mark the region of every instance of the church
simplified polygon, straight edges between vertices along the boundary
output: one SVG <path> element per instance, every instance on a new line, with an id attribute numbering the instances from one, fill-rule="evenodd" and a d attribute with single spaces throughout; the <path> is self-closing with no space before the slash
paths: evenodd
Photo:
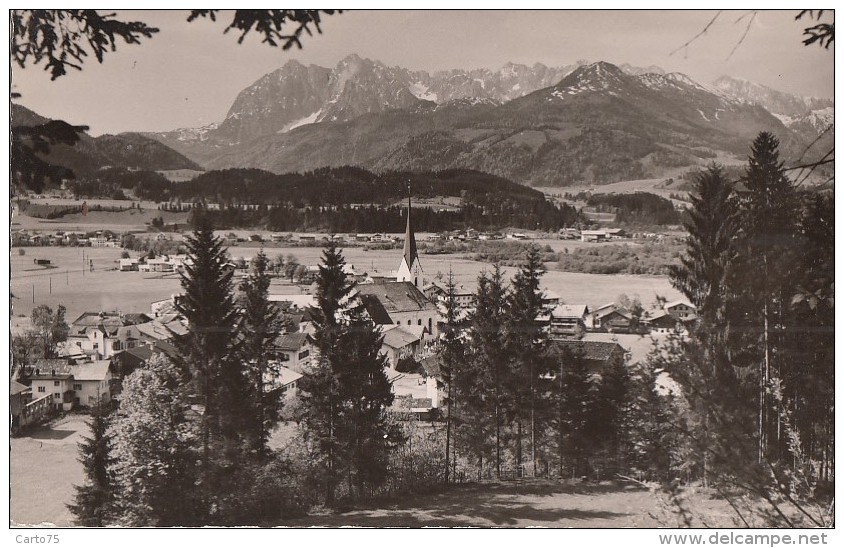
<path id="1" fill-rule="evenodd" d="M 427 334 L 435 336 L 439 334 L 438 323 L 439 315 L 437 305 L 427 298 L 422 291 L 424 284 L 424 273 L 419 257 L 411 216 L 411 201 L 408 197 L 407 219 L 403 252 L 394 281 L 358 285 L 358 294 L 369 315 L 376 324 L 384 326 L 393 325 L 422 327 Z"/>

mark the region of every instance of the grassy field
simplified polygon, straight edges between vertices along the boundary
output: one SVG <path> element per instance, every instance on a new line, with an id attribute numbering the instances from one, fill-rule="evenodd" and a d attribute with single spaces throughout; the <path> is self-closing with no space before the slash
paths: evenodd
<path id="1" fill-rule="evenodd" d="M 11 257 L 11 291 L 13 295 L 14 317 L 27 316 L 36 305 L 46 304 L 54 308 L 59 304 L 66 305 L 68 319 L 73 320 L 85 311 L 118 310 L 125 312 L 147 312 L 152 301 L 163 299 L 181 291 L 180 278 L 175 274 L 121 272 L 116 270 L 122 249 L 112 248 L 28 247 L 22 257 L 14 248 Z M 622 292 L 631 297 L 638 296 L 646 306 L 655 300 L 656 295 L 664 296 L 670 301 L 681 297 L 680 293 L 673 289 L 666 277 L 653 276 L 585 274 L 550 270 L 543 276 L 543 285 L 560 296 L 564 302 L 595 307 L 613 301 Z M 422 255 L 420 260 L 428 280 L 433 280 L 438 273 L 446 274 L 452 270 L 458 283 L 473 290 L 480 271 L 492 269 L 491 265 L 454 255 Z M 355 246 L 344 250 L 347 263 L 362 271 L 388 274 L 397 268 L 401 250 L 366 250 Z M 316 265 L 321 261 L 322 248 L 282 247 L 265 249 L 270 257 L 295 255 L 301 264 Z M 258 247 L 234 247 L 229 250 L 234 258 L 243 257 L 248 260 L 258 252 Z M 549 240 L 555 250 L 592 245 L 580 242 Z M 271 291 L 275 293 L 299 293 L 299 287 L 286 285 L 277 280 Z M 82 268 L 83 248 L 86 258 L 94 261 L 94 272 Z M 51 260 L 53 268 L 39 267 L 32 262 L 35 258 Z M 515 274 L 516 268 L 504 268 L 507 280 Z"/>

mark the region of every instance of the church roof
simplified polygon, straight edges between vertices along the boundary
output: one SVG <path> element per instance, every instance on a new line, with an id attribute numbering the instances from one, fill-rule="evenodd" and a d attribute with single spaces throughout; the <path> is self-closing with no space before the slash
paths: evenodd
<path id="1" fill-rule="evenodd" d="M 361 298 L 368 295 L 376 297 L 387 314 L 398 312 L 407 312 L 425 310 L 436 310 L 436 306 L 428 300 L 422 292 L 410 282 L 389 282 L 378 284 L 362 284 L 356 287 Z M 363 298 L 364 303 L 368 303 L 369 299 Z"/>

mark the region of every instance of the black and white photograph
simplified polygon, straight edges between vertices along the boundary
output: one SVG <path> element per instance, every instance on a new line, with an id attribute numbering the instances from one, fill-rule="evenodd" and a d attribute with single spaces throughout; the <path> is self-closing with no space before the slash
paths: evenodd
<path id="1" fill-rule="evenodd" d="M 551 546 L 594 539 L 645 546 L 830 544 L 835 537 L 834 136 L 834 15 L 833 9 L 491 9 L 409 9 L 9 9 L 9 538 L 16 543 L 111 545 L 151 528 L 158 537 L 201 529 L 190 542 L 207 542 L 207 529 L 298 529 L 297 542 L 322 529 L 554 529 Z M 447 545 L 456 538 L 432 531 L 427 540 Z"/>

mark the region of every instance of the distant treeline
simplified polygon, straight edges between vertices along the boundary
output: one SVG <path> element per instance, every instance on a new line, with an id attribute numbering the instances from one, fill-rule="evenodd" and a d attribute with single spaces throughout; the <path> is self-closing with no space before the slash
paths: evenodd
<path id="1" fill-rule="evenodd" d="M 418 231 L 438 231 L 472 227 L 480 230 L 508 227 L 552 230 L 577 224 L 578 212 L 571 206 L 553 204 L 540 192 L 499 177 L 472 170 L 452 170 L 422 173 L 396 172 L 376 174 L 354 166 L 280 175 L 256 169 L 234 169 L 206 172 L 189 181 L 173 183 L 157 173 L 110 169 L 101 171 L 96 177 L 71 183 L 79 197 L 112 197 L 129 190 L 137 199 L 157 201 L 177 210 L 183 209 L 182 204 L 211 203 L 220 205 L 220 210 L 209 212 L 218 228 L 264 227 L 270 230 L 285 231 L 305 230 L 339 232 L 403 232 L 406 217 L 403 208 L 394 206 L 407 198 L 409 186 L 413 198 L 461 197 L 462 208 L 458 211 L 441 211 L 425 208 L 414 209 L 414 224 Z"/>
<path id="2" fill-rule="evenodd" d="M 680 224 L 683 220 L 683 213 L 675 209 L 672 201 L 655 194 L 644 192 L 638 192 L 630 194 L 590 194 L 582 192 L 575 195 L 566 194 L 567 199 L 585 200 L 587 204 L 598 212 L 616 213 L 616 222 L 622 224 L 647 225 L 667 225 Z"/>

